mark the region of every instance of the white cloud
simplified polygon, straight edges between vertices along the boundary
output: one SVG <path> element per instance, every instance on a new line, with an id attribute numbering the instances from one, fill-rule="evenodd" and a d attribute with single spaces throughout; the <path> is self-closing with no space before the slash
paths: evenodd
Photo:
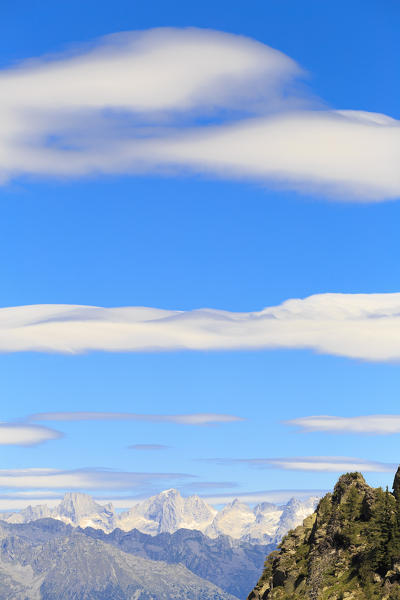
<path id="1" fill-rule="evenodd" d="M 2 89 L 2 104 L 11 108 L 59 110 L 119 108 L 140 113 L 194 109 L 198 107 L 211 109 L 242 106 L 249 101 L 253 103 L 278 94 L 287 81 L 300 74 L 301 70 L 295 62 L 284 54 L 261 43 L 246 37 L 207 29 L 187 28 L 160 28 L 144 31 L 112 34 L 97 41 L 93 46 L 70 55 L 25 62 L 18 67 L 0 71 L 0 85 Z M 249 90 L 249 84 L 255 85 L 255 89 Z"/>
<path id="2" fill-rule="evenodd" d="M 160 29 L 111 35 L 88 49 L 51 59 L 41 59 L 0 71 L 0 179 L 6 180 L 21 174 L 51 176 L 81 176 L 102 173 L 171 172 L 190 171 L 232 178 L 240 177 L 275 182 L 297 189 L 311 189 L 348 199 L 371 201 L 395 198 L 400 195 L 400 123 L 388 116 L 353 110 L 312 110 L 311 101 L 295 91 L 294 83 L 303 72 L 294 61 L 280 52 L 248 38 L 220 32 L 193 29 Z M 207 117 L 220 115 L 219 126 L 198 125 L 198 117 Z"/>
<path id="3" fill-rule="evenodd" d="M 77 353 L 92 351 L 126 352 L 134 351 L 215 350 L 271 349 L 280 348 L 312 349 L 317 352 L 373 361 L 398 361 L 400 357 L 400 293 L 387 294 L 321 294 L 302 299 L 292 299 L 257 312 L 238 313 L 209 309 L 186 311 L 175 311 L 141 307 L 105 308 L 69 305 L 43 305 L 23 306 L 0 309 L 0 352 L 19 352 L 23 351 Z M 164 415 L 162 419 L 175 419 L 180 416 Z M 196 418 L 192 416 L 181 415 L 182 419 Z M 198 419 L 208 419 L 207 415 Z"/>
<path id="4" fill-rule="evenodd" d="M 22 423 L 15 424 L 13 423 L 0 423 L 0 445 L 8 445 L 31 446 L 37 445 L 46 441 L 62 438 L 62 433 L 46 427 Z"/>
<path id="5" fill-rule="evenodd" d="M 210 30 L 165 28 L 146 31 L 117 34 L 105 37 L 88 50 L 54 59 L 31 60 L 17 68 L 6 69 L 0 72 L 0 169 L 5 177 L 18 173 L 78 175 L 99 171 L 107 172 L 133 170 L 138 167 L 130 155 L 135 148 L 140 146 L 143 138 L 154 134 L 154 125 L 168 135 L 168 125 L 174 113 L 179 113 L 179 121 L 188 110 L 206 113 L 235 108 L 258 112 L 261 103 L 275 104 L 282 95 L 285 85 L 301 72 L 294 61 L 278 51 L 245 37 Z"/>
<path id="6" fill-rule="evenodd" d="M 274 458 L 231 459 L 215 459 L 215 461 L 224 464 L 248 464 L 246 465 L 262 468 L 276 468 L 285 470 L 327 472 L 333 472 L 338 473 L 359 471 L 366 472 L 391 472 L 397 468 L 398 465 L 349 457 L 333 457 L 317 456 L 315 457 L 296 457 Z"/>
<path id="7" fill-rule="evenodd" d="M 289 489 L 287 490 L 271 490 L 251 492 L 238 492 L 231 494 L 213 494 L 209 495 L 199 494 L 205 501 L 212 505 L 221 505 L 229 503 L 238 498 L 243 502 L 254 503 L 264 502 L 281 503 L 285 503 L 292 498 L 306 499 L 311 496 L 316 497 L 320 497 L 324 495 L 327 490 L 312 489 L 294 490 Z M 2 494 L 0 500 L 0 511 L 11 511 L 25 509 L 28 505 L 32 506 L 45 504 L 52 508 L 56 507 L 62 499 L 62 494 L 52 493 L 45 494 L 37 493 L 34 490 L 25 492 L 15 492 L 12 494 Z M 111 502 L 116 509 L 121 509 L 128 510 L 148 496 L 141 494 L 133 496 L 117 496 L 111 495 L 103 496 L 95 495 L 94 500 L 102 505 L 107 504 Z"/>
<path id="8" fill-rule="evenodd" d="M 86 469 L 64 470 L 41 468 L 30 468 L 28 469 L 0 469 L 0 488 L 13 489 L 41 489 L 46 490 L 57 489 L 68 490 L 75 489 L 82 490 L 95 489 L 99 490 L 128 489 L 141 489 L 145 486 L 150 488 L 155 484 L 159 485 L 163 482 L 185 480 L 194 476 L 180 473 L 153 473 L 127 472 L 104 469 Z"/>
<path id="9" fill-rule="evenodd" d="M 129 420 L 142 422 L 161 423 L 170 423 L 182 425 L 187 425 L 204 426 L 243 421 L 245 419 L 233 415 L 212 413 L 177 414 L 173 415 L 149 414 L 125 413 L 112 412 L 68 411 L 66 412 L 58 412 L 38 413 L 30 416 L 28 420 L 39 421 L 98 421 Z"/>
<path id="10" fill-rule="evenodd" d="M 300 431 L 311 432 L 323 432 L 361 434 L 383 434 L 383 435 L 400 433 L 400 415 L 388 415 L 367 415 L 351 417 L 343 417 L 323 415 L 317 416 L 302 417 L 285 421 L 285 424 L 298 427 Z"/>
<path id="11" fill-rule="evenodd" d="M 186 166 L 194 170 L 232 178 L 240 177 L 255 178 L 259 180 L 272 180 L 291 188 L 320 191 L 331 196 L 368 201 L 396 198 L 400 197 L 400 122 L 382 115 L 352 111 L 301 111 L 242 121 L 238 123 L 197 131 L 171 139 L 146 142 L 140 150 L 142 159 L 148 154 L 153 161 L 178 166 Z"/>
<path id="12" fill-rule="evenodd" d="M 230 494 L 217 494 L 202 496 L 205 501 L 213 505 L 227 504 L 238 498 L 243 502 L 252 503 L 270 502 L 279 504 L 288 502 L 291 498 L 297 498 L 303 500 L 310 497 L 322 497 L 328 490 L 312 489 L 309 490 L 305 489 L 300 490 L 296 489 L 288 489 L 286 490 L 270 490 L 251 492 L 245 492 Z"/>

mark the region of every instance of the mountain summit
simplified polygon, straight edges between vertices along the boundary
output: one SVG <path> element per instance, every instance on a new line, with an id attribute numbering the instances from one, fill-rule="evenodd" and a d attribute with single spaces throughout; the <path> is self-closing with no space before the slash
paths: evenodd
<path id="1" fill-rule="evenodd" d="M 400 467 L 396 474 L 392 493 L 368 486 L 360 473 L 349 473 L 340 477 L 333 491 L 322 498 L 315 512 L 304 520 L 303 525 L 289 532 L 283 539 L 278 550 L 271 553 L 267 558 L 264 571 L 255 589 L 250 594 L 247 600 L 400 600 Z"/>
<path id="2" fill-rule="evenodd" d="M 0 519 L 10 523 L 27 523 L 42 518 L 53 518 L 75 527 L 92 527 L 109 533 L 117 528 L 126 531 L 137 529 L 143 533 L 155 536 L 161 533 L 174 533 L 180 529 L 199 530 L 213 539 L 225 534 L 235 539 L 243 539 L 253 543 L 269 544 L 278 542 L 289 529 L 301 523 L 306 516 L 313 512 L 318 501 L 317 497 L 311 497 L 305 500 L 292 499 L 284 506 L 277 505 L 264 502 L 252 508 L 236 499 L 219 511 L 195 495 L 184 498 L 176 489 L 169 489 L 135 504 L 129 511 L 116 512 L 111 504 L 101 505 L 90 496 L 82 493 L 67 493 L 59 505 L 53 508 L 44 505 L 30 506 L 20 512 L 0 515 Z"/>

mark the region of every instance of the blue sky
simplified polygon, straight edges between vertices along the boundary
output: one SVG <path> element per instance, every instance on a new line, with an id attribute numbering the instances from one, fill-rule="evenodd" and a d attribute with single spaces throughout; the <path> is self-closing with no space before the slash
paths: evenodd
<path id="1" fill-rule="evenodd" d="M 341 471 L 331 466 L 345 456 L 351 466 L 365 463 L 368 480 L 379 485 L 391 484 L 393 465 L 398 462 L 398 433 L 388 433 L 388 424 L 354 433 L 354 425 L 303 432 L 283 422 L 313 415 L 359 418 L 370 414 L 398 415 L 399 365 L 398 296 L 371 301 L 370 295 L 398 293 L 400 182 L 392 166 L 399 157 L 398 121 L 382 123 L 382 147 L 350 147 L 348 162 L 331 145 L 331 128 L 351 127 L 349 135 L 358 142 L 354 115 L 337 118 L 331 110 L 362 111 L 400 120 L 397 98 L 400 90 L 398 70 L 400 9 L 397 2 L 336 2 L 272 0 L 241 3 L 127 2 L 12 2 L 5 0 L 0 27 L 0 85 L 11 100 L 0 113 L 4 142 L 0 141 L 0 243 L 1 307 L 60 304 L 105 307 L 154 307 L 170 312 L 208 308 L 235 313 L 257 312 L 293 299 L 321 294 L 321 305 L 297 304 L 293 313 L 310 311 L 319 333 L 311 343 L 303 329 L 289 344 L 268 342 L 254 350 L 254 333 L 237 334 L 232 349 L 210 339 L 199 350 L 197 326 L 189 312 L 170 335 L 179 337 L 183 330 L 188 350 L 173 341 L 165 352 L 153 351 L 160 341 L 118 347 L 116 352 L 77 339 L 71 314 L 60 319 L 72 328 L 64 334 L 57 325 L 36 342 L 17 341 L 25 334 L 25 312 L 15 333 L 6 315 L 0 359 L 1 420 L 7 425 L 2 443 L 3 495 L 0 508 L 19 506 L 18 494 L 57 496 L 71 485 L 104 498 L 145 495 L 173 486 L 188 494 L 232 496 L 277 490 L 328 489 Z M 145 112 L 147 121 L 118 109 L 92 125 L 93 110 L 82 116 L 60 112 L 56 126 L 48 127 L 64 98 L 56 92 L 58 75 L 41 80 L 33 60 L 16 88 L 19 61 L 51 55 L 59 66 L 73 52 L 79 58 L 99 36 L 169 26 L 168 44 L 189 26 L 240 35 L 280 51 L 303 69 L 303 74 L 284 74 L 294 68 L 287 58 L 279 58 L 277 85 L 261 72 L 249 87 L 242 73 L 230 97 L 215 93 L 211 79 L 189 96 L 192 107 L 177 114 Z M 238 174 L 234 156 L 222 169 L 214 166 L 232 150 L 225 145 L 211 166 L 208 158 L 219 144 L 213 129 L 247 122 L 249 110 L 257 120 L 296 114 L 297 136 L 286 139 L 277 182 L 270 170 L 254 176 L 243 151 Z M 316 153 L 328 163 L 315 173 L 307 163 L 299 181 L 291 175 L 300 160 L 293 149 L 300 143 L 308 146 L 307 128 L 316 115 L 323 115 Z M 200 425 L 93 416 L 97 412 L 145 415 L 231 415 L 231 422 Z M 138 123 L 158 139 L 149 151 L 145 145 L 129 167 L 118 144 L 134 135 Z M 80 172 L 69 170 L 68 151 L 79 145 L 79 162 L 87 149 L 100 148 L 113 171 L 100 165 Z M 11 437 L 22 425 L 60 431 L 65 437 L 26 447 Z M 326 293 L 342 294 L 363 321 L 354 323 L 336 325 L 336 299 L 326 299 Z M 17 116 L 33 136 L 48 135 L 31 156 L 31 140 L 6 129 Z M 238 48 L 249 64 L 270 59 L 263 46 Z M 25 483 L 23 469 L 55 469 L 44 483 Z M 173 131 L 174 164 L 165 159 L 158 134 Z M 267 96 L 243 102 L 241 96 L 260 85 L 266 85 Z M 61 335 L 75 335 L 73 354 L 59 350 Z M 129 450 L 135 443 L 168 445 L 164 450 Z M 236 52 L 239 38 L 222 37 L 227 50 Z M 310 470 L 298 468 L 299 457 L 315 457 Z M 93 415 L 73 422 L 65 415 L 78 411 Z M 60 164 L 53 161 L 53 148 L 68 153 Z M 64 413 L 34 420 L 28 416 L 39 413 Z M 198 154 L 203 130 L 208 136 L 200 159 Z M 219 335 L 232 335 L 216 317 Z M 106 469 L 114 469 L 116 485 L 108 482 Z M 41 151 L 46 152 L 43 167 L 34 162 Z M 287 75 L 290 86 L 282 92 L 280 83 Z M 284 321 L 282 326 L 295 329 L 302 324 Z M 97 321 L 91 312 L 83 327 Z M 261 469 L 251 459 L 267 459 Z M 204 321 L 205 330 L 214 334 L 213 325 Z M 195 37 L 195 45 L 214 42 Z M 193 314 L 202 327 L 204 313 Z M 84 468 L 88 478 L 80 480 L 77 473 Z M 366 135 L 375 136 L 378 126 L 373 125 Z M 71 480 L 56 477 L 72 472 Z M 337 171 L 340 190 L 333 185 Z M 144 73 L 152 78 L 151 64 Z"/>

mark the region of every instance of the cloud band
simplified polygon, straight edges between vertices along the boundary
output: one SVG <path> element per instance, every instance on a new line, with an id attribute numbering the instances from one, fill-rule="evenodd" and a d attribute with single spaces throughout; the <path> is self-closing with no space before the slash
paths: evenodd
<path id="1" fill-rule="evenodd" d="M 0 71 L 0 181 L 23 175 L 78 177 L 96 174 L 186 171 L 230 178 L 240 177 L 273 182 L 298 190 L 312 189 L 347 200 L 376 201 L 400 197 L 400 122 L 386 115 L 354 110 L 320 110 L 323 103 L 294 91 L 302 69 L 288 56 L 252 39 L 211 30 L 166 28 L 111 35 L 92 44 L 90 48 L 50 59 L 43 58 Z M 199 117 L 209 119 L 210 115 L 217 126 L 199 125 Z"/>
<path id="2" fill-rule="evenodd" d="M 400 293 L 386 294 L 321 294 L 302 299 L 293 299 L 257 312 L 239 313 L 209 309 L 177 311 L 140 307 L 106 308 L 69 305 L 40 305 L 0 308 L 0 352 L 16 352 L 33 351 L 37 352 L 80 353 L 92 351 L 125 352 L 190 350 L 255 350 L 278 349 L 310 349 L 316 352 L 372 361 L 398 361 L 400 357 Z"/>
<path id="3" fill-rule="evenodd" d="M 386 463 L 377 461 L 373 461 L 350 457 L 315 456 L 313 457 L 295 457 L 261 458 L 218 459 L 210 459 L 211 462 L 215 462 L 219 464 L 244 464 L 250 466 L 261 468 L 274 468 L 293 471 L 326 472 L 338 473 L 359 471 L 364 472 L 391 472 L 396 469 L 397 465 L 393 463 Z"/>
<path id="4" fill-rule="evenodd" d="M 400 433 L 400 415 L 392 414 L 385 415 L 366 415 L 350 417 L 330 416 L 326 415 L 302 417 L 286 421 L 285 424 L 297 427 L 300 431 L 309 432 L 314 432 L 358 434 L 373 434 L 380 435 L 396 434 Z"/>

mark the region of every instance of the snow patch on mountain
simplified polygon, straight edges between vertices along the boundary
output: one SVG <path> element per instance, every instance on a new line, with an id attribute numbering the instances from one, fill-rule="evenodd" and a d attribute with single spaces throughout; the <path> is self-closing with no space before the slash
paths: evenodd
<path id="1" fill-rule="evenodd" d="M 0 515 L 1 520 L 11 523 L 25 523 L 48 517 L 59 520 L 75 527 L 91 527 L 108 532 L 118 528 L 126 532 L 135 529 L 147 534 L 154 535 L 165 532 L 172 533 L 180 529 L 198 530 L 212 538 L 216 538 L 221 535 L 227 535 L 234 539 L 242 539 L 256 543 L 277 543 L 291 529 L 302 523 L 304 519 L 315 510 L 319 497 L 310 497 L 304 500 L 293 498 L 286 504 L 282 506 L 266 502 L 261 503 L 253 508 L 237 499 L 225 506 L 219 511 L 197 496 L 183 497 L 176 489 L 169 489 L 138 503 L 129 510 L 121 513 L 116 513 L 112 504 L 100 505 L 90 495 L 79 493 L 67 493 L 57 507 L 51 508 L 45 505 L 30 506 L 20 512 Z"/>

